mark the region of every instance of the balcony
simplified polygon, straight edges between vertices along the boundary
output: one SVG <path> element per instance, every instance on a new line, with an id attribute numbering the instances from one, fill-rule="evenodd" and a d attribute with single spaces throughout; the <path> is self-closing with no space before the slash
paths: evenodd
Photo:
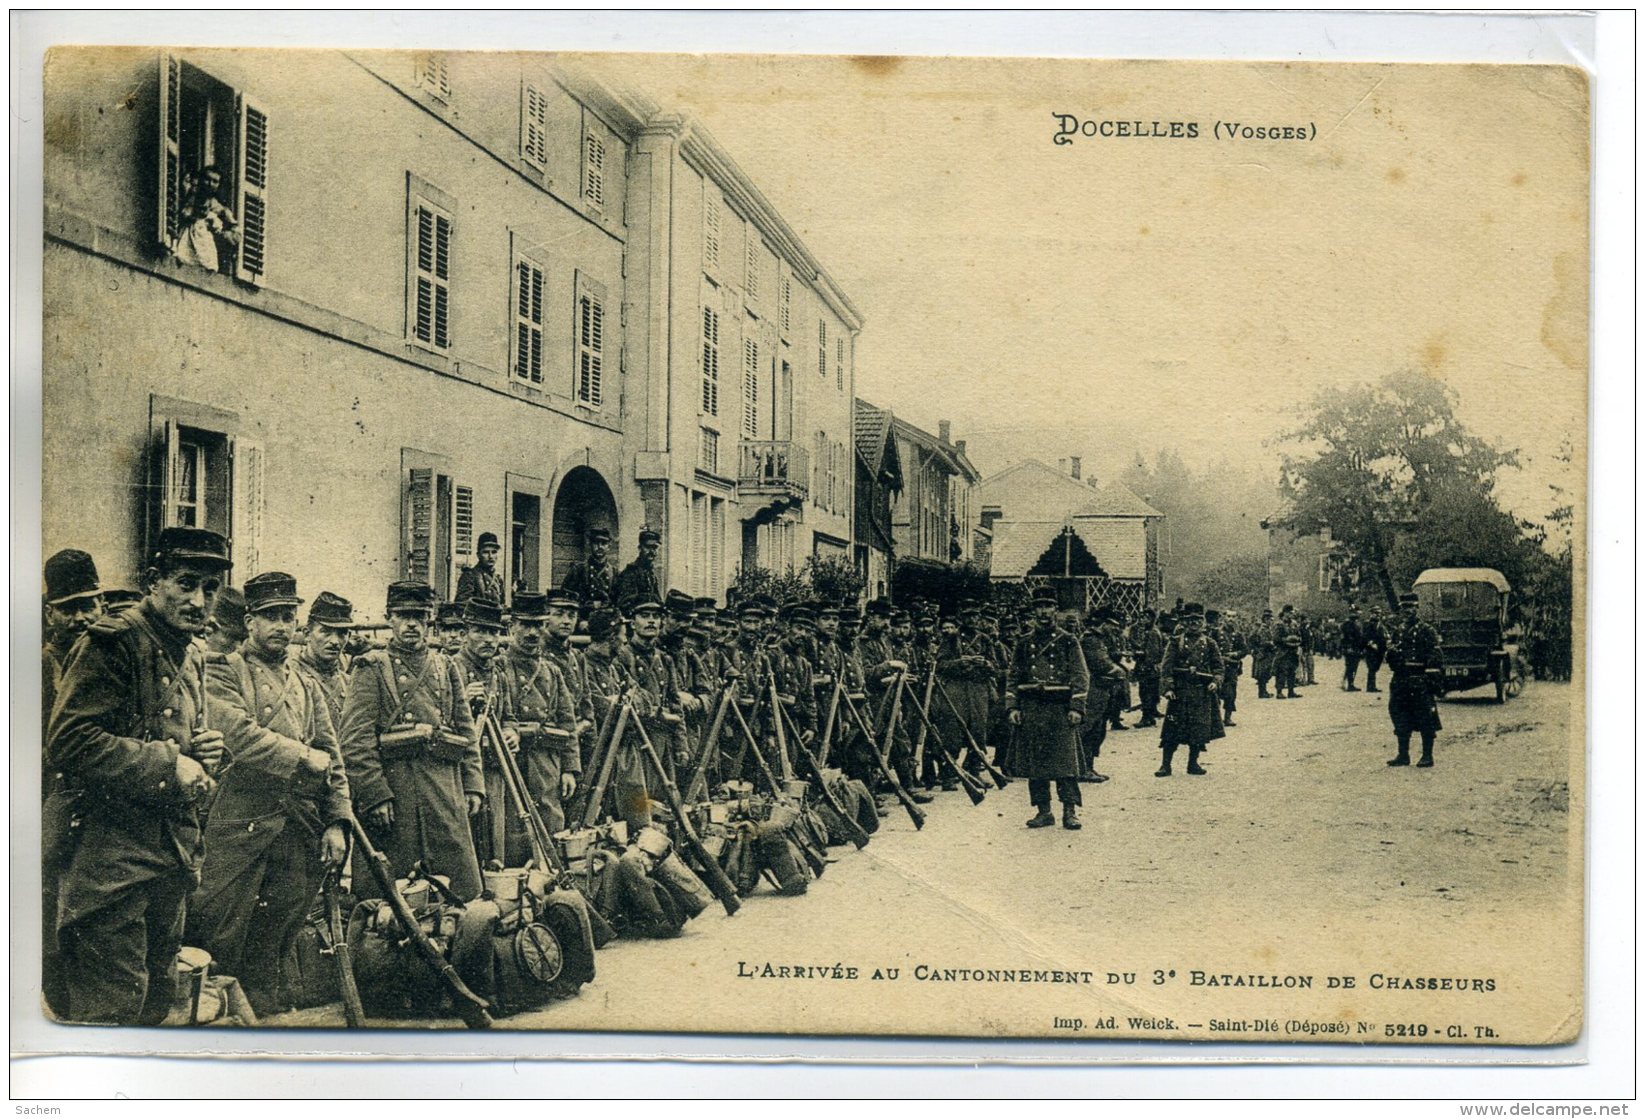
<path id="1" fill-rule="evenodd" d="M 766 496 L 774 499 L 777 504 L 799 504 L 808 494 L 810 469 L 808 453 L 804 448 L 790 441 L 767 440 L 759 441 L 743 440 L 739 446 L 738 488 L 740 494 L 753 497 Z"/>

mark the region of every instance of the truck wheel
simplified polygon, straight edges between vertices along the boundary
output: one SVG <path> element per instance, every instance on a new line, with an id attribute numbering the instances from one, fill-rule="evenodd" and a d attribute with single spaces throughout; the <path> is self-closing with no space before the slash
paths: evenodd
<path id="1" fill-rule="evenodd" d="M 1500 659 L 1496 662 L 1495 679 L 1496 703 L 1505 704 L 1507 696 L 1508 680 L 1507 664 L 1505 659 Z"/>

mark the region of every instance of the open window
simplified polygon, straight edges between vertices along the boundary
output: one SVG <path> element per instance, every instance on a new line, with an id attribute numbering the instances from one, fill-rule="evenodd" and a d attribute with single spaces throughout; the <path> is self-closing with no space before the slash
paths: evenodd
<path id="1" fill-rule="evenodd" d="M 177 260 L 230 275 L 250 284 L 262 284 L 266 270 L 269 181 L 269 115 L 254 98 L 167 52 L 160 56 L 156 238 L 164 250 Z"/>
<path id="2" fill-rule="evenodd" d="M 150 406 L 151 453 L 145 507 L 145 554 L 152 553 L 161 530 L 172 527 L 206 528 L 221 534 L 229 540 L 236 584 L 258 572 L 258 549 L 264 510 L 263 453 L 260 444 L 240 433 L 238 416 L 226 411 L 184 401 L 153 396 Z"/>
<path id="3" fill-rule="evenodd" d="M 402 520 L 401 577 L 429 583 L 442 601 L 451 600 L 455 591 L 459 559 L 473 556 L 473 488 L 458 483 L 452 474 L 448 458 L 410 449 L 402 449 Z"/>

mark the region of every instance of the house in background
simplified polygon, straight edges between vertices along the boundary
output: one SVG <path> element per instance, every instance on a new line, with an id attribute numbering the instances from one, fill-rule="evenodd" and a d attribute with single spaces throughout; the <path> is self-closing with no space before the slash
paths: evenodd
<path id="1" fill-rule="evenodd" d="M 1322 527 L 1314 532 L 1299 532 L 1278 524 L 1289 512 L 1282 508 L 1263 519 L 1260 526 L 1268 532 L 1268 606 L 1276 612 L 1288 604 L 1311 616 L 1340 614 L 1358 590 L 1357 576 L 1342 545 L 1333 539 L 1330 527 Z"/>
<path id="2" fill-rule="evenodd" d="M 896 554 L 892 507 L 904 484 L 897 439 L 893 436 L 893 414 L 858 399 L 855 403 L 855 475 L 854 560 L 865 581 L 865 594 L 870 599 L 887 595 Z"/>
<path id="3" fill-rule="evenodd" d="M 1099 487 L 1094 478 L 1082 478 L 1080 460 L 1074 457 L 1057 470 L 1036 460 L 1023 460 L 985 479 L 976 492 L 983 526 L 991 532 L 989 576 L 996 581 L 1052 582 L 1066 589 L 1071 604 L 1085 608 L 1106 604 L 1127 612 L 1156 605 L 1161 588 L 1160 529 L 1165 516 L 1118 482 Z"/>
<path id="4" fill-rule="evenodd" d="M 974 553 L 975 489 L 980 476 L 965 454 L 965 441 L 952 442 L 950 421 L 940 420 L 936 436 L 898 417 L 892 416 L 892 428 L 905 480 L 892 505 L 892 521 L 899 559 L 922 559 L 945 563 L 969 562 Z"/>

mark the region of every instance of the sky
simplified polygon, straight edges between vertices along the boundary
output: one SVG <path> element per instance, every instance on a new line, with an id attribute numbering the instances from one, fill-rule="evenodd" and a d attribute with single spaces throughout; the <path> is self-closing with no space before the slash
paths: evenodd
<path id="1" fill-rule="evenodd" d="M 866 317 L 857 348 L 857 394 L 931 431 L 945 418 L 985 475 L 1022 458 L 1079 455 L 1101 477 L 1112 477 L 1135 454 L 1173 446 L 1198 469 L 1224 459 L 1270 476 L 1282 449 L 1273 441 L 1320 386 L 1375 380 L 1399 368 L 1428 370 L 1456 388 L 1463 422 L 1520 455 L 1527 469 L 1502 475 L 1498 492 L 1523 517 L 1545 513 L 1554 455 L 1567 436 L 1582 453 L 1587 431 L 1588 90 L 1578 72 L 1551 67 L 1119 62 L 659 55 L 606 58 L 599 66 L 706 127 L 778 209 Z M 1148 132 L 1195 124 L 1197 138 L 1083 136 L 1057 145 L 1061 113 L 1079 122 L 1137 121 Z M 1307 130 L 1312 140 L 1227 139 L 1217 122 Z"/>

